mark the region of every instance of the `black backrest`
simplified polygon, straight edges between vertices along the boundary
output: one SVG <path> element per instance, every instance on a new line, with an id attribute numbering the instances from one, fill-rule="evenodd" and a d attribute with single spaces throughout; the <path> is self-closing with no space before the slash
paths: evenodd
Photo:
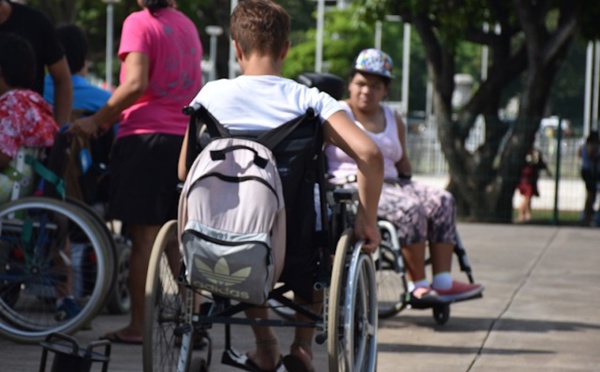
<path id="1" fill-rule="evenodd" d="M 296 79 L 296 81 L 309 87 L 315 87 L 320 91 L 328 94 L 336 100 L 341 100 L 345 93 L 345 81 L 341 78 L 339 76 L 328 73 L 305 72 L 299 75 Z"/>

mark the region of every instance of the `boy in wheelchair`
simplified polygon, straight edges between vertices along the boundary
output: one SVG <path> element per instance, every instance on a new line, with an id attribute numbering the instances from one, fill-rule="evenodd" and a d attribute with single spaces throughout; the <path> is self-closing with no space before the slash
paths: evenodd
<path id="1" fill-rule="evenodd" d="M 382 183 L 383 166 L 381 154 L 374 142 L 350 120 L 335 100 L 328 95 L 281 77 L 281 69 L 290 46 L 288 38 L 290 27 L 290 16 L 282 7 L 269 0 L 250 0 L 239 3 L 231 15 L 231 35 L 242 75 L 232 80 L 220 80 L 208 83 L 192 102 L 192 106 L 203 106 L 219 121 L 230 130 L 262 130 L 274 128 L 305 113 L 310 107 L 318 113 L 323 126 L 324 140 L 339 147 L 358 163 L 358 176 L 359 204 L 354 230 L 357 239 L 364 239 L 363 250 L 373 252 L 381 241 L 377 225 L 377 205 Z M 243 368 L 252 371 L 268 371 L 278 369 L 282 363 L 280 346 L 276 336 L 270 327 L 253 326 L 257 350 L 248 354 Z M 298 327 L 288 355 L 282 359 L 288 371 L 313 371 L 311 347 L 314 331 L 312 327 Z M 320 304 L 313 297 L 313 282 L 301 273 L 291 272 L 286 264 L 281 279 L 293 288 L 296 302 Z M 187 174 L 186 162 L 187 154 L 187 132 L 179 163 L 179 176 L 183 181 Z M 245 311 L 249 318 L 268 319 L 268 308 L 258 306 Z M 293 255 L 288 245 L 286 259 Z"/>

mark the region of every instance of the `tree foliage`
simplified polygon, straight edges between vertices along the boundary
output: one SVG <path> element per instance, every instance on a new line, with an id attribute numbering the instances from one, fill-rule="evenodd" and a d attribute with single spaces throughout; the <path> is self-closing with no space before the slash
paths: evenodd
<path id="1" fill-rule="evenodd" d="M 597 14 L 597 2 L 578 0 L 515 0 L 509 1 L 477 0 L 362 0 L 365 15 L 397 14 L 412 24 L 419 35 L 425 49 L 428 73 L 434 88 L 434 104 L 438 129 L 438 136 L 450 170 L 450 189 L 456 197 L 460 215 L 481 221 L 509 221 L 512 217 L 512 198 L 527 151 L 532 145 L 558 72 L 576 35 L 583 33 L 587 38 L 599 33 L 593 22 L 593 14 Z M 455 86 L 454 77 L 457 71 L 458 48 L 462 40 L 489 47 L 491 54 L 488 78 L 481 83 L 464 106 L 456 109 L 452 107 L 452 96 Z M 503 93 L 518 81 L 520 102 L 519 115 L 514 123 L 503 122 L 499 116 Z M 472 152 L 465 148 L 465 142 L 479 115 L 485 117 L 485 142 Z M 483 31 L 486 23 L 500 27 L 501 33 Z"/>

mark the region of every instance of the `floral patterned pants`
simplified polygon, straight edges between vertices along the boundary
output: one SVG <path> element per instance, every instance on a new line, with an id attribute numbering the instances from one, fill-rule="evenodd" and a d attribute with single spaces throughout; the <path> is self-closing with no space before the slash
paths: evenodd
<path id="1" fill-rule="evenodd" d="M 385 182 L 383 188 L 378 207 L 378 213 L 379 217 L 387 220 L 396 226 L 401 246 L 409 245 L 427 240 L 431 243 L 445 243 L 456 244 L 456 236 L 455 201 L 451 193 L 445 190 L 417 182 L 402 179 L 395 182 Z"/>

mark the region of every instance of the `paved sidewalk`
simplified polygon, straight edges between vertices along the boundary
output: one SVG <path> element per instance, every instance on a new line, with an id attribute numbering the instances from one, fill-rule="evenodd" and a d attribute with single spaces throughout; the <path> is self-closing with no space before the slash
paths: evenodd
<path id="1" fill-rule="evenodd" d="M 452 305 L 450 319 L 444 327 L 436 325 L 430 310 L 406 310 L 397 316 L 380 322 L 378 370 L 386 372 L 407 371 L 437 371 L 444 372 L 481 371 L 486 372 L 505 371 L 600 371 L 600 290 L 596 287 L 600 281 L 600 229 L 520 225 L 459 224 L 459 230 L 473 269 L 474 278 L 486 286 L 484 298 Z M 19 345 L 0 338 L 0 371 L 38 371 L 42 348 L 36 345 Z M 108 371 L 119 372 L 141 371 L 141 346 L 114 345 Z M 127 320 L 127 316 L 112 316 L 103 314 L 95 320 L 93 330 L 78 332 L 75 336 L 83 347 L 107 331 L 123 326 Z M 222 328 L 216 325 L 212 333 L 214 338 L 213 372 L 232 371 L 219 363 L 222 346 Z M 240 351 L 252 348 L 253 340 L 246 327 L 234 327 L 234 344 Z M 326 347 L 315 345 L 317 372 L 326 371 Z M 277 330 L 284 345 L 289 343 L 292 330 Z M 454 273 L 457 278 L 465 278 L 459 271 Z M 91 371 L 100 371 L 99 363 Z"/>

